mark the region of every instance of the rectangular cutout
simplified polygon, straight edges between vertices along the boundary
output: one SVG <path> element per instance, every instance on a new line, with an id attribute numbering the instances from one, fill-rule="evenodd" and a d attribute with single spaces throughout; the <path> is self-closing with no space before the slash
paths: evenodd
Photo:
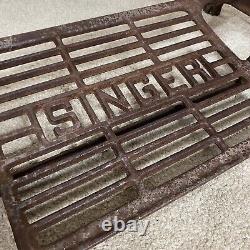
<path id="1" fill-rule="evenodd" d="M 15 173 L 13 177 L 17 179 L 33 172 L 36 171 L 37 175 L 38 176 L 39 176 L 38 172 L 40 173 L 45 171 L 43 167 L 42 171 L 39 167 L 40 165 L 45 163 L 45 164 L 50 160 L 55 160 L 55 159 L 63 157 L 68 154 L 73 150 L 74 151 L 78 151 L 84 149 L 86 150 L 96 145 L 98 145 L 105 142 L 107 140 L 106 139 L 103 133 L 99 131 L 93 131 L 93 134 L 88 136 L 84 136 L 82 139 L 78 138 L 79 139 L 74 141 L 70 144 L 56 149 L 57 150 L 52 150 L 48 153 L 39 156 L 20 164 L 18 164 L 11 169 L 11 173 Z M 51 170 L 51 166 L 47 166 L 46 171 L 50 170 Z"/>
<path id="2" fill-rule="evenodd" d="M 153 50 L 157 50 L 157 49 L 173 45 L 178 43 L 183 42 L 187 40 L 199 37 L 203 35 L 204 34 L 200 31 L 196 31 L 194 32 L 193 32 L 182 35 L 169 39 L 161 41 L 156 43 L 150 44 L 150 46 Z"/>
<path id="3" fill-rule="evenodd" d="M 137 170 L 141 170 L 153 165 L 185 149 L 207 138 L 208 138 L 208 134 L 203 130 L 199 130 L 192 133 L 174 141 L 160 148 L 158 148 L 145 155 L 141 156 L 137 156 L 139 157 L 134 161 L 133 160 L 133 164 Z"/>
<path id="4" fill-rule="evenodd" d="M 184 11 L 177 11 L 179 12 L 174 12 L 158 16 L 156 16 L 149 18 L 143 19 L 135 22 L 135 24 L 138 28 L 139 27 L 146 25 L 155 23 L 169 20 L 177 18 L 188 15 L 188 13 Z"/>
<path id="5" fill-rule="evenodd" d="M 66 38 L 63 39 L 63 43 L 67 45 L 70 44 L 82 41 L 85 41 L 91 39 L 100 37 L 105 36 L 108 34 L 119 33 L 117 32 L 125 31 L 129 29 L 129 26 L 127 25 L 118 25 L 120 26 L 115 26 L 108 28 L 95 31 L 87 33 L 86 33 L 79 35 Z"/>
<path id="6" fill-rule="evenodd" d="M 63 84 L 63 81 L 62 84 L 60 87 L 55 87 L 51 88 L 48 90 L 42 91 L 38 93 L 30 95 L 17 99 L 7 102 L 0 104 L 0 112 L 3 112 L 29 104 L 34 103 L 41 100 L 59 95 L 63 93 L 65 93 L 75 89 L 77 89 L 77 85 L 75 83 L 71 83 Z"/>
<path id="7" fill-rule="evenodd" d="M 125 151 L 125 152 L 129 152 L 148 144 L 156 140 L 164 137 L 179 130 L 196 122 L 196 120 L 192 115 L 188 115 L 190 116 L 182 117 L 181 119 L 165 124 L 164 125 L 151 130 L 150 132 L 144 133 L 141 135 L 137 137 L 122 144 Z"/>
<path id="8" fill-rule="evenodd" d="M 120 68 L 109 71 L 87 78 L 84 79 L 84 82 L 88 85 L 89 85 L 114 78 L 128 73 L 134 72 L 136 71 L 150 66 L 154 64 L 153 63 L 151 60 L 144 60 L 130 65 L 128 66 L 120 67 Z"/>
<path id="9" fill-rule="evenodd" d="M 165 27 L 165 28 L 156 29 L 148 32 L 146 32 L 142 34 L 144 38 L 149 38 L 163 34 L 169 33 L 174 31 L 176 30 L 180 30 L 185 28 L 194 26 L 196 24 L 192 21 L 188 21 L 186 22 L 177 24 Z"/>
<path id="10" fill-rule="evenodd" d="M 133 187 L 129 187 L 124 190 L 123 191 L 113 195 L 107 199 L 103 201 L 96 204 L 96 205 L 84 210 L 77 214 L 68 218 L 57 224 L 39 233 L 39 237 L 37 239 L 42 246 L 46 246 L 66 236 L 71 233 L 75 232 L 78 229 L 88 225 L 90 223 L 97 220 L 102 217 L 109 213 L 114 211 L 132 202 L 138 197 L 138 193 L 137 189 Z"/>
<path id="11" fill-rule="evenodd" d="M 223 131 L 224 130 L 250 117 L 250 107 L 246 107 L 248 108 L 245 108 L 220 120 L 213 123 L 213 125 L 215 128 L 217 132 Z"/>
<path id="12" fill-rule="evenodd" d="M 93 68 L 103 66 L 105 67 L 105 65 L 111 63 L 121 60 L 133 57 L 133 56 L 140 55 L 145 53 L 145 50 L 141 48 L 139 48 L 137 49 L 129 50 L 125 52 L 121 53 L 115 54 L 111 56 L 106 57 L 92 61 L 82 64 L 77 65 L 77 69 L 80 71 L 82 71 Z"/>
<path id="13" fill-rule="evenodd" d="M 233 71 L 233 69 L 229 66 L 231 65 L 226 64 L 222 64 L 224 65 L 221 65 L 215 68 L 215 69 L 218 73 L 220 76 L 224 76 L 229 74 L 234 72 Z"/>
<path id="14" fill-rule="evenodd" d="M 249 99 L 250 99 L 250 90 L 248 89 L 236 95 L 233 95 L 230 97 L 222 100 L 202 109 L 201 110 L 202 114 L 207 118 L 224 110 L 240 103 Z"/>
<path id="15" fill-rule="evenodd" d="M 172 165 L 167 167 L 156 174 L 151 176 L 144 181 L 146 188 L 151 189 L 157 188 L 158 187 L 177 177 L 182 174 L 196 167 L 201 164 L 205 163 L 206 161 L 210 160 L 220 154 L 220 152 L 221 152 L 217 146 L 213 145 L 205 149 L 203 149 L 179 161 Z"/>
<path id="16" fill-rule="evenodd" d="M 193 52 L 195 52 L 211 46 L 211 43 L 207 41 L 203 42 L 194 44 L 180 49 L 179 50 L 175 50 L 165 54 L 164 53 L 159 56 L 160 60 L 165 61 L 182 56 L 189 54 Z"/>
<path id="17" fill-rule="evenodd" d="M 36 53 L 47 50 L 51 49 L 56 47 L 54 43 L 52 42 L 46 42 L 48 43 L 44 43 L 33 46 L 28 47 L 21 49 L 15 50 L 8 52 L 0 54 L 0 61 L 8 60 L 11 59 L 22 56 L 27 55 L 31 55 L 32 53 Z M 11 41 L 10 42 L 11 44 Z"/>
<path id="18" fill-rule="evenodd" d="M 38 140 L 37 139 L 36 135 L 29 135 L 17 139 L 10 142 L 6 143 L 2 145 L 2 149 L 5 156 L 8 157 L 13 154 L 16 153 L 21 152 L 28 151 L 32 148 L 37 147 Z"/>
<path id="19" fill-rule="evenodd" d="M 19 129 L 25 128 L 31 125 L 31 123 L 28 116 L 26 115 L 20 115 L 22 116 L 17 116 L 13 118 L 4 120 L 0 122 L 0 136 L 6 135 Z"/>
<path id="20" fill-rule="evenodd" d="M 69 190 L 64 190 L 63 194 L 58 196 L 54 197 L 46 202 L 39 205 L 33 208 L 26 212 L 29 223 L 33 223 L 66 207 L 95 193 L 125 178 L 126 174 L 122 171 L 120 167 L 116 167 L 110 172 L 108 172 L 103 175 L 84 183 L 80 185 L 76 188 Z"/>
<path id="21" fill-rule="evenodd" d="M 67 164 L 64 168 L 57 171 L 38 180 L 27 185 L 22 187 L 18 190 L 21 200 L 25 200 L 47 190 L 76 177 L 82 175 L 90 170 L 98 168 L 114 159 L 115 159 L 115 155 L 111 149 L 109 149 L 89 157 L 77 160 L 79 161 L 76 163 Z M 66 164 L 63 161 L 62 164 Z M 46 165 L 46 169 L 47 167 L 49 165 Z M 57 165 L 57 168 L 60 163 Z"/>
<path id="22" fill-rule="evenodd" d="M 63 61 L 61 56 L 54 56 L 52 57 L 48 57 L 48 58 L 35 61 L 29 63 L 21 64 L 21 65 L 5 69 L 6 70 L 0 70 L 0 78 L 23 72 L 25 72 L 31 70 L 38 69 L 42 67 L 58 63 Z"/>
<path id="23" fill-rule="evenodd" d="M 117 135 L 125 134 L 128 131 L 130 131 L 146 124 L 148 124 L 161 118 L 165 116 L 171 115 L 183 110 L 184 110 L 185 106 L 180 102 L 176 102 L 178 103 L 171 104 L 166 107 L 155 110 L 145 114 L 142 115 L 144 116 L 139 116 L 135 118 L 120 124 L 113 127 L 113 129 Z"/>
<path id="24" fill-rule="evenodd" d="M 248 127 L 243 129 L 239 131 L 238 132 L 233 134 L 228 137 L 224 138 L 224 139 L 226 143 L 229 147 L 233 147 L 242 142 L 248 139 L 250 139 L 250 126 Z"/>
<path id="25" fill-rule="evenodd" d="M 128 45 L 127 46 L 129 50 L 129 44 L 139 41 L 134 36 L 130 36 L 125 38 L 112 41 L 113 42 L 104 43 L 95 46 L 89 47 L 83 49 L 77 50 L 70 52 L 70 56 L 73 58 L 80 57 L 78 56 L 88 55 L 92 53 L 101 52 L 101 51 L 119 47 L 120 46 Z"/>

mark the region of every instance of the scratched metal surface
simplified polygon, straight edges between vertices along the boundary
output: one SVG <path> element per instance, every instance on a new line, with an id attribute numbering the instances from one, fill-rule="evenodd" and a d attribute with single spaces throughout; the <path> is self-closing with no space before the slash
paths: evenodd
<path id="1" fill-rule="evenodd" d="M 1 192 L 18 247 L 22 249 L 53 249 L 90 247 L 112 234 L 103 232 L 99 225 L 103 219 L 116 215 L 122 219 L 139 218 L 148 214 L 241 161 L 249 156 L 249 94 L 250 78 L 249 63 L 239 59 L 225 46 L 204 21 L 201 14 L 205 1 L 196 1 L 196 5 L 189 6 L 190 1 L 180 0 L 135 10 L 1 39 L 0 58 L 0 127 L 0 170 Z M 24 52 L 28 47 L 29 53 Z"/>

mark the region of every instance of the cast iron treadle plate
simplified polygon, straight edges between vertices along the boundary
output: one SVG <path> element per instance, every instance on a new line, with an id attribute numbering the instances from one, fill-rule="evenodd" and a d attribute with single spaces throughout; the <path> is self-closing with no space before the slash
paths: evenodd
<path id="1" fill-rule="evenodd" d="M 152 212 L 248 157 L 250 149 L 249 132 L 249 104 L 250 70 L 249 63 L 238 59 L 212 31 L 204 21 L 201 14 L 202 4 L 198 1 L 184 1 L 180 0 L 135 10 L 1 39 L 0 86 L 0 118 L 1 134 L 0 145 L 1 193 L 19 249 L 46 249 L 85 248 L 90 247 L 113 234 L 101 231 L 100 224 L 104 219 L 116 216 L 126 221 L 132 218 L 140 218 Z"/>

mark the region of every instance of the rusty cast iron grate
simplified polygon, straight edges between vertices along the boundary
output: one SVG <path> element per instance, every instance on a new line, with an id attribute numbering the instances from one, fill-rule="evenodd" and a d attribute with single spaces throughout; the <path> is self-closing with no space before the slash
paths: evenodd
<path id="1" fill-rule="evenodd" d="M 113 234 L 101 231 L 100 222 L 115 215 L 124 220 L 143 217 L 248 157 L 250 150 L 249 133 L 250 115 L 249 110 L 250 66 L 248 62 L 238 59 L 219 39 L 202 18 L 201 10 L 208 1 L 178 0 L 149 7 L 1 39 L 0 58 L 0 149 L 1 193 L 19 249 L 46 249 L 85 248 L 90 247 Z"/>

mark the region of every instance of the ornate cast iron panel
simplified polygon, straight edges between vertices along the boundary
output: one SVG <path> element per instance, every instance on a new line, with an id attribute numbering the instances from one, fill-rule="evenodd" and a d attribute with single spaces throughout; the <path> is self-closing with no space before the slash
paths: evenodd
<path id="1" fill-rule="evenodd" d="M 18 247 L 22 249 L 43 249 L 88 248 L 113 234 L 102 231 L 100 224 L 104 219 L 116 216 L 126 221 L 132 218 L 141 218 L 182 195 L 248 157 L 250 150 L 249 131 L 249 115 L 250 62 L 240 60 L 228 49 L 203 20 L 201 10 L 208 1 L 175 0 L 171 2 L 93 19 L 0 39 L 0 169 L 1 193 Z"/>

